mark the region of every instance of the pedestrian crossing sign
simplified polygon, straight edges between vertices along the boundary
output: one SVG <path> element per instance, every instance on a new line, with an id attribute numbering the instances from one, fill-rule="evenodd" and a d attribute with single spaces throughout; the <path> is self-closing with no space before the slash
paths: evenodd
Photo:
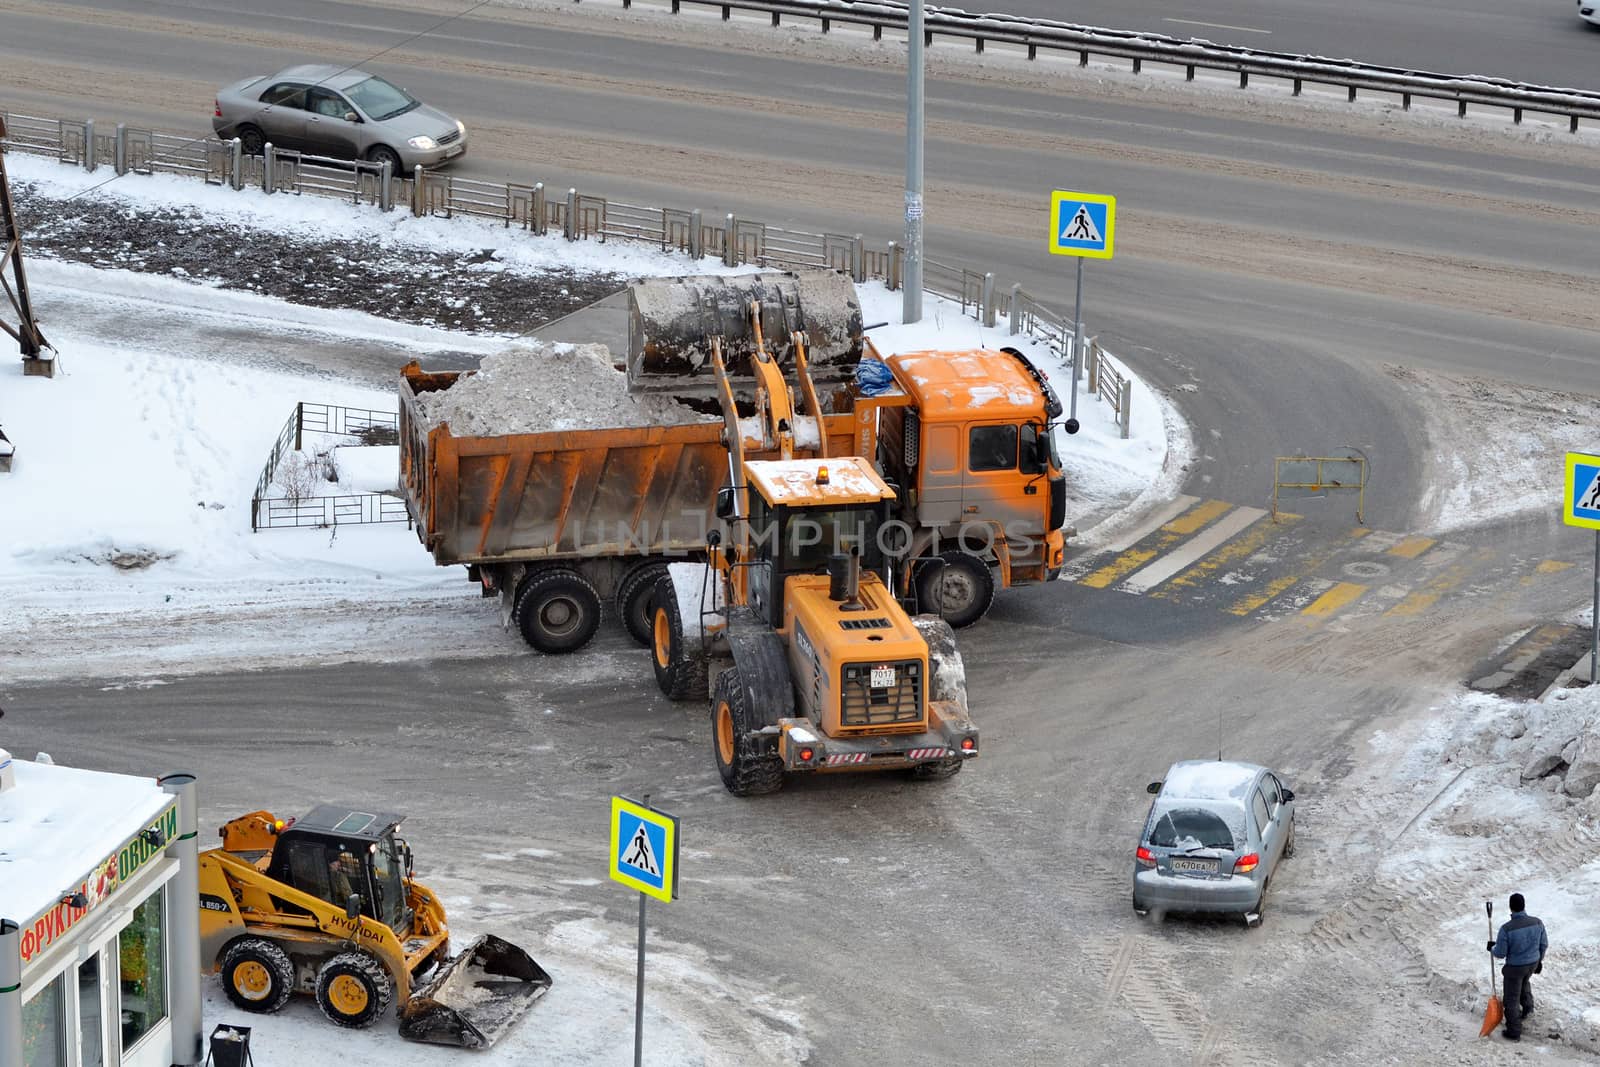
<path id="1" fill-rule="evenodd" d="M 1566 456 L 1566 476 L 1564 482 L 1564 522 L 1569 525 L 1600 530 L 1600 455 L 1570 452 Z"/>
<path id="2" fill-rule="evenodd" d="M 1113 257 L 1113 235 L 1115 220 L 1115 197 L 1111 196 L 1060 190 L 1054 190 L 1051 196 L 1049 250 L 1052 254 L 1109 259 Z"/>
<path id="3" fill-rule="evenodd" d="M 650 896 L 669 902 L 678 896 L 678 839 L 677 818 L 620 796 L 612 796 L 610 828 L 610 875 L 612 879 Z"/>

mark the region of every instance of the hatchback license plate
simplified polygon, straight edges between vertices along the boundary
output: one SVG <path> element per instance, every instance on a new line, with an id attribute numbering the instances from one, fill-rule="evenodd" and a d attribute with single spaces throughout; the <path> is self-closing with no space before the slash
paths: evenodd
<path id="1" fill-rule="evenodd" d="M 1217 873 L 1218 865 L 1215 859 L 1190 859 L 1174 858 L 1171 862 L 1172 870 L 1180 872 Z"/>
<path id="2" fill-rule="evenodd" d="M 894 667 L 875 667 L 870 670 L 869 687 L 874 688 L 890 688 L 896 684 L 896 672 Z"/>

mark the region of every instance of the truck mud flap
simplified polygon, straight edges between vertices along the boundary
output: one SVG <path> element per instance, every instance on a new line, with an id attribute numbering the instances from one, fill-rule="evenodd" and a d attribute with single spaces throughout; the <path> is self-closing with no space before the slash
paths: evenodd
<path id="1" fill-rule="evenodd" d="M 553 978 L 520 947 L 491 934 L 475 939 L 466 950 L 444 964 L 418 989 L 400 1013 L 400 1034 L 409 1040 L 469 1048 L 486 1048 L 494 1044 L 550 988 Z"/>

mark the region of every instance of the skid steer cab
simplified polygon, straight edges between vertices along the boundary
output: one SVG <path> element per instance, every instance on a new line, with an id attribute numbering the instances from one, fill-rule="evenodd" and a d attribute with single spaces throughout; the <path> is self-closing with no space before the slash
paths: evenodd
<path id="1" fill-rule="evenodd" d="M 949 778 L 978 753 L 978 731 L 968 716 L 963 668 L 950 626 L 937 616 L 910 616 L 892 592 L 884 545 L 894 492 L 867 461 L 858 457 L 743 461 L 735 455 L 733 485 L 718 506 L 726 534 L 715 539 L 708 564 L 673 564 L 655 596 L 655 661 L 657 681 L 669 697 L 710 697 L 714 762 L 727 789 L 740 796 L 774 792 L 789 774 L 899 769 L 921 779 Z"/>
<path id="2" fill-rule="evenodd" d="M 551 978 L 523 949 L 490 934 L 479 938 L 452 959 L 446 914 L 436 895 L 412 877 L 411 847 L 394 833 L 403 817 L 320 804 L 301 819 L 280 820 L 266 810 L 249 813 L 221 827 L 222 845 L 199 854 L 202 962 L 220 975 L 225 993 L 236 1006 L 252 1012 L 277 1012 L 294 993 L 312 995 L 329 1020 L 346 1027 L 370 1027 L 394 1003 L 403 1038 L 479 1049 L 493 1043 L 551 986 Z"/>

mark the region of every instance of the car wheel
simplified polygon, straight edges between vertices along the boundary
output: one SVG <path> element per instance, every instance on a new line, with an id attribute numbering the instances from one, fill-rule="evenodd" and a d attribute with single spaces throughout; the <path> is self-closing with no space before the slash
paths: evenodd
<path id="1" fill-rule="evenodd" d="M 1261 892 L 1254 907 L 1245 913 L 1245 923 L 1248 929 L 1260 926 L 1264 915 L 1264 907 L 1268 888 L 1270 883 L 1270 878 L 1263 882 Z"/>
<path id="2" fill-rule="evenodd" d="M 1146 905 L 1142 904 L 1135 894 L 1132 899 L 1132 908 L 1137 917 L 1144 918 L 1149 916 L 1150 910 Z"/>
<path id="3" fill-rule="evenodd" d="M 1289 858 L 1295 855 L 1296 840 L 1295 831 L 1295 824 L 1292 818 L 1289 824 L 1287 837 L 1283 852 L 1284 858 Z"/>
<path id="4" fill-rule="evenodd" d="M 369 161 L 380 166 L 385 163 L 389 164 L 392 176 L 402 174 L 402 167 L 400 157 L 393 149 L 381 145 L 373 148 L 369 151 L 367 157 Z"/>
<path id="5" fill-rule="evenodd" d="M 265 140 L 264 134 L 258 127 L 251 125 L 243 125 L 237 129 L 236 136 L 241 143 L 241 150 L 243 154 L 253 156 L 263 155 Z"/>

